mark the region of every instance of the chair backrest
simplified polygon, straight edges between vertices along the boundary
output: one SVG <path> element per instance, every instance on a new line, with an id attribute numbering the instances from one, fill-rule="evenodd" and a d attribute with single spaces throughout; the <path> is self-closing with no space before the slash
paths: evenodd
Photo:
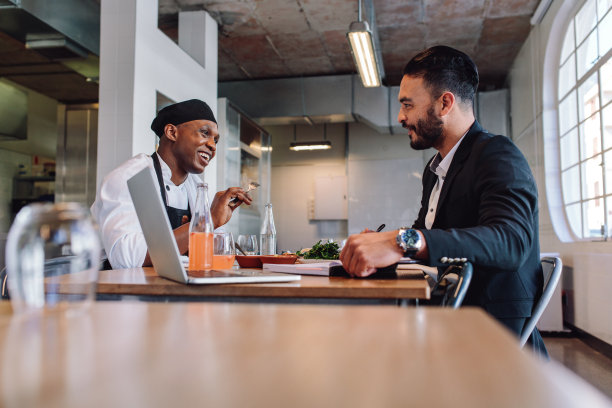
<path id="1" fill-rule="evenodd" d="M 48 259 L 44 263 L 44 272 L 45 276 L 56 276 L 65 274 L 71 272 L 71 263 L 73 259 L 78 258 L 78 256 L 72 255 L 69 255 Z M 7 274 L 7 269 L 5 266 L 0 272 L 0 299 L 10 299 L 10 294 L 8 288 L 8 279 L 10 279 Z"/>
<path id="2" fill-rule="evenodd" d="M 6 299 L 6 300 L 10 299 L 10 297 L 8 291 L 8 290 L 6 268 L 5 266 L 0 272 L 0 299 Z"/>
<path id="3" fill-rule="evenodd" d="M 528 320 L 524 328 L 520 338 L 520 342 L 521 348 L 526 343 L 531 334 L 549 302 L 561 276 L 562 266 L 562 260 L 558 257 L 543 257 L 541 261 L 543 273 L 543 289 L 542 294 L 536 302 L 532 315 Z"/>
<path id="4" fill-rule="evenodd" d="M 454 309 L 460 307 L 464 299 L 472 279 L 473 269 L 471 262 L 463 262 L 462 264 L 449 266 L 443 273 L 438 276 L 437 283 L 434 289 L 434 291 L 437 287 L 444 286 L 445 289 L 440 302 L 440 305 L 444 307 L 450 307 Z M 457 279 L 455 280 L 448 279 L 448 275 L 452 274 L 457 274 Z M 441 282 L 446 281 L 443 286 Z"/>

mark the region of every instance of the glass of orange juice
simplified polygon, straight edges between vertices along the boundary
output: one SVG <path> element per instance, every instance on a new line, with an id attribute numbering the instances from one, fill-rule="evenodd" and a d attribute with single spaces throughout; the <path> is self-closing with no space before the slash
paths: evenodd
<path id="1" fill-rule="evenodd" d="M 215 232 L 213 239 L 213 258 L 212 269 L 231 269 L 234 263 L 235 257 L 235 249 L 233 237 L 231 232 Z"/>

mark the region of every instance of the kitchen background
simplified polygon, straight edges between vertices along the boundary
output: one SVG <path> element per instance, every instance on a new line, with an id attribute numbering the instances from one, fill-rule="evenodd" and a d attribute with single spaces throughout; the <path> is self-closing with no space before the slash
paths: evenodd
<path id="1" fill-rule="evenodd" d="M 13 124 L 0 128 L 0 265 L 3 261 L 4 242 L 19 200 L 46 199 L 78 201 L 90 205 L 102 176 L 135 153 L 153 151 L 156 141 L 148 126 L 158 107 L 197 95 L 210 103 L 217 113 L 225 143 L 204 177 L 214 191 L 258 177 L 262 185 L 254 209 L 242 210 L 228 228 L 236 232 L 257 233 L 263 202 L 270 200 L 274 205 L 279 250 L 296 250 L 322 239 L 341 239 L 366 227 L 373 228 L 384 222 L 390 228 L 412 223 L 419 206 L 421 172 L 432 151 L 412 151 L 406 133 L 395 124 L 397 83 L 372 90 L 363 88 L 355 76 L 345 72 L 310 75 L 306 72 L 290 77 L 263 78 L 253 74 L 255 68 L 244 64 L 251 78 L 227 61 L 237 61 L 240 56 L 226 50 L 235 41 L 227 28 L 233 14 L 212 12 L 216 19 L 192 6 L 172 19 L 161 19 L 154 1 L 76 1 L 61 11 L 40 6 L 45 2 L 4 0 L 0 2 L 0 82 L 11 96 L 1 96 L 0 124 Z M 492 80 L 478 95 L 477 111 L 480 120 L 490 131 L 510 136 L 527 157 L 538 182 L 540 197 L 540 236 L 542 251 L 560 253 L 565 265 L 562 289 L 566 295 L 565 320 L 608 343 L 612 343 L 612 321 L 609 317 L 612 254 L 610 241 L 561 241 L 553 223 L 560 195 L 547 155 L 556 154 L 556 73 L 561 45 L 569 19 L 583 2 L 552 1 L 542 20 L 531 26 L 528 22 L 537 2 L 507 2 L 527 11 L 524 16 L 502 15 L 497 34 L 521 33 L 520 39 L 506 43 L 494 39 L 511 54 L 509 61 L 501 51 L 491 57 L 505 73 L 500 80 Z M 37 47 L 25 27 L 42 28 L 65 39 L 53 52 Z M 491 2 L 487 2 L 486 18 L 476 39 L 477 46 L 468 46 L 481 65 L 487 45 L 479 33 L 495 29 Z M 332 144 L 331 150 L 315 152 L 290 152 L 290 142 L 326 139 Z M 403 64 L 418 50 L 429 44 L 424 40 L 408 51 L 400 29 L 385 38 L 394 37 L 404 55 L 388 67 Z M 274 57 L 259 53 L 244 37 L 240 49 L 262 67 Z M 198 42 L 180 34 L 190 27 L 207 40 Z M 450 29 L 459 39 L 463 20 L 456 16 Z M 160 12 L 175 7 L 161 1 Z M 227 2 L 238 8 L 253 3 Z M 467 11 L 481 7 L 474 0 Z M 166 24 L 165 33 L 157 27 Z M 309 66 L 305 58 L 299 65 Z"/>

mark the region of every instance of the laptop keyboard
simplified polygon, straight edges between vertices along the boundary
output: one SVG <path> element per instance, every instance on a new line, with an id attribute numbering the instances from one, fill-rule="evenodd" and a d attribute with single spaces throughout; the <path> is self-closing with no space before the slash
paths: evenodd
<path id="1" fill-rule="evenodd" d="M 189 276 L 195 278 L 209 278 L 224 277 L 228 277 L 243 276 L 243 274 L 223 270 L 197 271 L 187 270 Z"/>

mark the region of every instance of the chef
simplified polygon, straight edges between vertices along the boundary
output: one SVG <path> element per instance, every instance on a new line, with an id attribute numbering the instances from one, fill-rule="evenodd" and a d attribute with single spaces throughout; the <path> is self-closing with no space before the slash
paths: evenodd
<path id="1" fill-rule="evenodd" d="M 197 175 L 203 173 L 206 167 L 215 156 L 219 135 L 216 120 L 212 111 L 206 103 L 200 100 L 194 99 L 167 106 L 160 111 L 151 124 L 151 128 L 160 138 L 158 150 L 151 155 L 139 154 L 123 163 L 104 178 L 91 209 L 92 215 L 99 225 L 102 242 L 111 266 L 115 269 L 145 266 L 151 266 L 151 261 L 144 237 L 127 186 L 127 180 L 146 166 L 154 168 L 159 184 L 159 189 L 180 253 L 184 255 L 188 250 L 189 222 L 196 198 L 196 185 L 202 181 Z M 214 227 L 218 228 L 229 221 L 234 210 L 244 203 L 250 206 L 252 199 L 242 188 L 233 187 L 216 193 L 211 205 L 211 211 Z"/>

